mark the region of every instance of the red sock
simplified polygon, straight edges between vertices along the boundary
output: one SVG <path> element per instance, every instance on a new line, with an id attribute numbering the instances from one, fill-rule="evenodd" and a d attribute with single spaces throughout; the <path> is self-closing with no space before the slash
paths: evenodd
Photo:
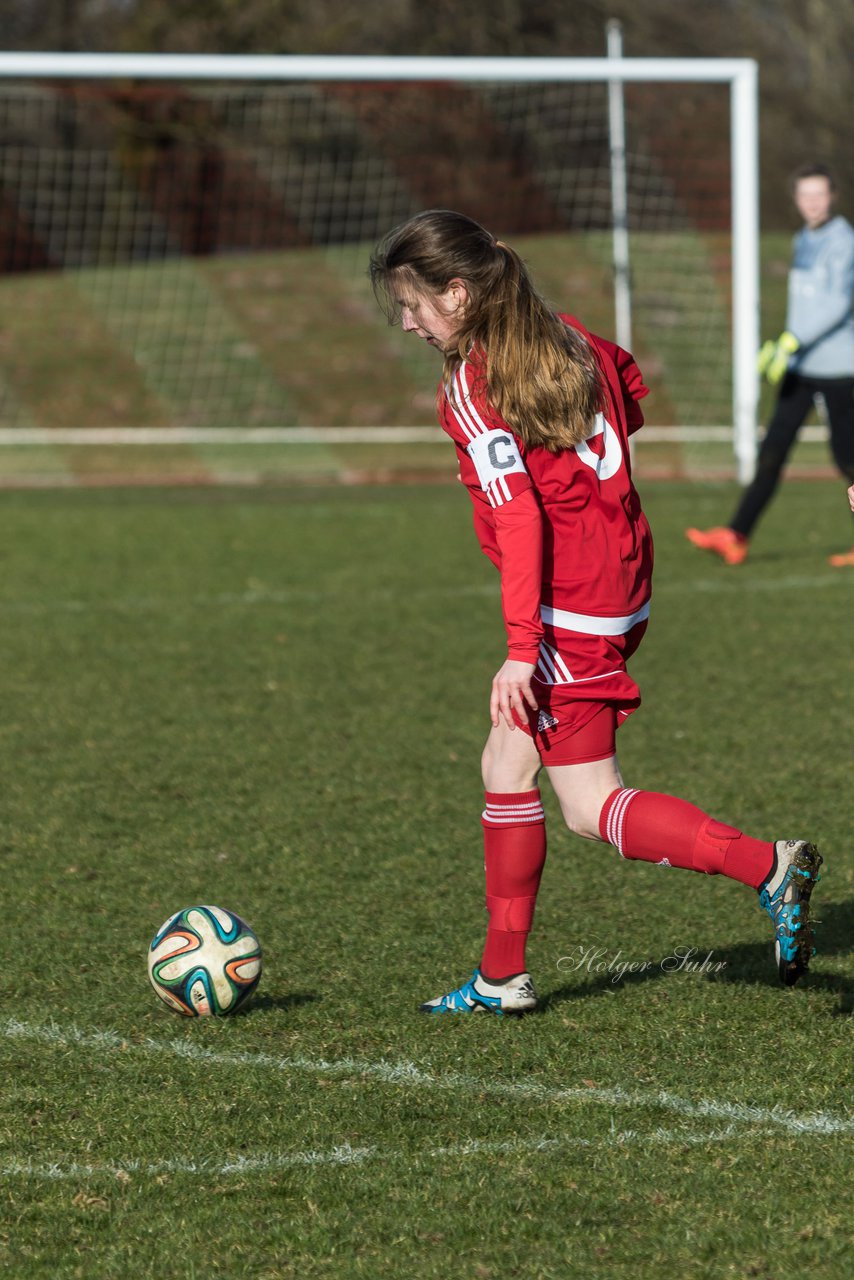
<path id="1" fill-rule="evenodd" d="M 480 968 L 484 976 L 497 980 L 525 971 L 525 949 L 533 918 L 535 904 L 546 853 L 545 817 L 538 788 L 524 793 L 486 793 L 486 807 L 482 817 L 484 836 L 486 895 L 489 924 Z"/>
<path id="2" fill-rule="evenodd" d="M 666 795 L 623 788 L 615 791 L 608 797 L 601 811 L 599 823 L 603 840 L 615 846 L 623 857 L 690 869 L 710 874 L 722 874 L 758 889 L 774 866 L 775 847 L 773 843 L 759 841 L 717 821 L 692 804 Z"/>

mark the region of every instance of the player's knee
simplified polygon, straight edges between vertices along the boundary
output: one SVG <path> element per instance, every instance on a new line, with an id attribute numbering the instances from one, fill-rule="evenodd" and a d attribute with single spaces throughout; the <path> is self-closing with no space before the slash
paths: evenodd
<path id="1" fill-rule="evenodd" d="M 522 757 L 518 753 L 500 749 L 491 736 L 484 749 L 481 761 L 481 773 L 485 790 L 493 792 L 521 792 L 533 789 L 537 785 L 538 761 L 534 763 Z"/>
<path id="2" fill-rule="evenodd" d="M 562 809 L 563 818 L 570 831 L 583 838 L 598 841 L 602 839 L 599 828 L 599 811 L 594 812 L 592 807 L 585 805 Z"/>

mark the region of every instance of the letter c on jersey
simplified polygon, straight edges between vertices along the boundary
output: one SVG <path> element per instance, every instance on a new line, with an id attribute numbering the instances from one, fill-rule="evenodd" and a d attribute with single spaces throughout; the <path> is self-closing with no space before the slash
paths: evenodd
<path id="1" fill-rule="evenodd" d="M 509 436 L 501 435 L 490 441 L 488 447 L 488 454 L 491 465 L 497 470 L 504 470 L 513 466 L 515 460 L 515 456 L 505 457 L 503 461 L 499 459 L 497 451 L 498 445 L 502 444 L 513 450 L 513 441 Z"/>
<path id="2" fill-rule="evenodd" d="M 600 480 L 607 480 L 618 472 L 623 463 L 623 455 L 619 437 L 612 426 L 601 413 L 597 413 L 593 427 L 586 440 L 592 439 L 604 433 L 604 448 L 602 456 L 589 447 L 585 440 L 575 446 L 575 450 L 580 461 L 594 470 Z"/>

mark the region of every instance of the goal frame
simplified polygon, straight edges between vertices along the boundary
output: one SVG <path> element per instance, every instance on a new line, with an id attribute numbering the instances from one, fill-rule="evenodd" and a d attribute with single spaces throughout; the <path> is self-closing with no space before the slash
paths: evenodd
<path id="1" fill-rule="evenodd" d="M 733 444 L 739 481 L 750 481 L 756 466 L 758 387 L 755 361 L 759 340 L 758 67 L 756 60 L 745 58 L 645 58 L 497 57 L 151 54 L 21 52 L 0 54 L 0 79 L 101 79 L 241 81 L 382 81 L 603 82 L 610 86 L 631 83 L 714 83 L 730 85 L 730 157 L 731 165 Z"/>

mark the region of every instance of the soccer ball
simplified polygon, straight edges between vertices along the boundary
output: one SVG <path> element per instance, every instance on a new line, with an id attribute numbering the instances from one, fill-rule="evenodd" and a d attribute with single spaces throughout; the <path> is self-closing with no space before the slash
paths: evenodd
<path id="1" fill-rule="evenodd" d="M 173 1010 L 189 1017 L 232 1014 L 244 1004 L 259 982 L 262 965 L 262 952 L 258 938 L 248 924 L 232 912 L 215 906 L 197 906 L 184 909 L 171 916 L 155 934 L 148 951 L 148 970 L 151 983 L 159 997 Z"/>

